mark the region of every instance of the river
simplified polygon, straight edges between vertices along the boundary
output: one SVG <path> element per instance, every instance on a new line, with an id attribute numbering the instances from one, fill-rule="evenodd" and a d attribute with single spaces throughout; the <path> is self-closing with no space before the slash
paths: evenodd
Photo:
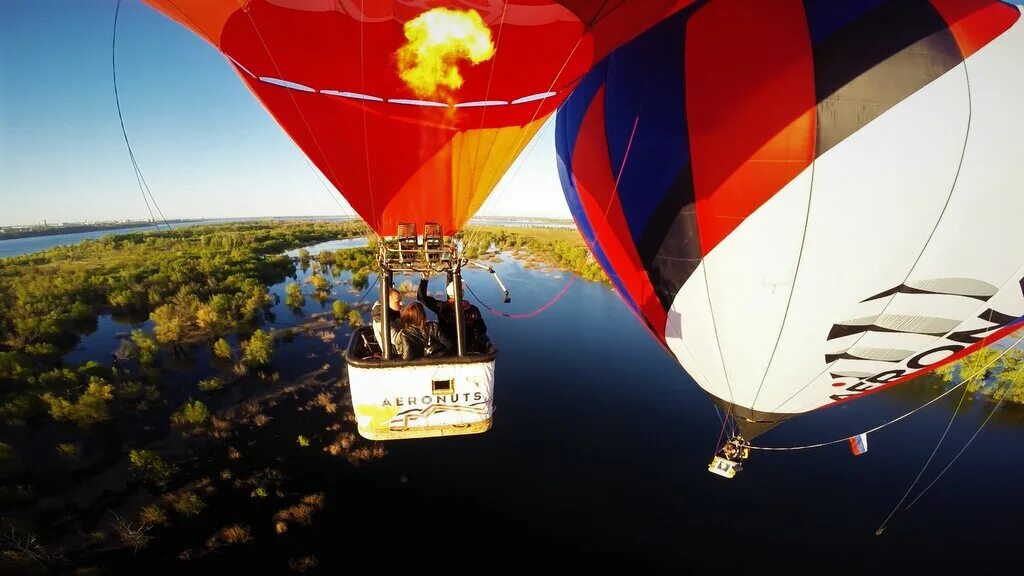
<path id="1" fill-rule="evenodd" d="M 575 280 L 564 297 L 535 318 L 517 320 L 484 313 L 498 350 L 494 429 L 482 435 L 386 443 L 385 458 L 356 467 L 323 454 L 323 432 L 308 411 L 279 414 L 241 451 L 258 454 L 255 465 L 284 468 L 292 494 L 323 492 L 329 507 L 310 527 L 287 538 L 271 531 L 272 505 L 220 490 L 207 514 L 160 535 L 142 552 L 99 556 L 117 570 L 165 569 L 185 548 L 198 546 L 221 525 L 239 521 L 252 526 L 255 544 L 220 550 L 175 566 L 238 571 L 285 571 L 288 559 L 314 554 L 324 573 L 337 573 L 370 563 L 382 569 L 410 570 L 414 564 L 453 572 L 548 568 L 665 573 L 750 570 L 798 572 L 950 568 L 961 564 L 976 572 L 1003 562 L 996 556 L 1024 511 L 1019 491 L 1024 482 L 1024 408 L 1003 406 L 967 452 L 909 512 L 897 514 L 882 537 L 874 532 L 900 499 L 941 437 L 960 396 L 956 393 L 902 422 L 870 436 L 870 452 L 855 458 L 845 444 L 805 451 L 754 454 L 736 479 L 726 480 L 706 472 L 722 425 L 710 400 L 643 328 L 607 285 Z M 922 379 L 851 403 L 795 418 L 757 439 L 763 445 L 792 446 L 843 438 L 909 411 L 941 392 L 935 380 Z M 512 304 L 499 306 L 502 312 L 525 314 L 545 304 L 571 280 L 567 273 L 536 269 L 507 254 L 494 266 L 511 291 Z M 332 342 L 301 336 L 278 346 L 275 363 L 284 382 L 323 364 L 330 374 L 342 374 L 340 353 L 351 330 L 342 327 Z M 923 481 L 925 486 L 978 428 L 995 404 L 980 397 L 967 399 Z M 105 316 L 72 354 L 75 363 L 92 357 L 108 364 L 118 336 L 134 326 Z M 297 326 L 331 307 L 308 296 L 301 310 L 286 307 L 283 288 L 291 279 L 270 288 L 281 299 L 273 308 L 275 328 Z M 465 280 L 484 303 L 499 304 L 501 292 L 485 271 L 470 270 Z M 332 296 L 355 305 L 363 293 L 375 298 L 376 289 L 355 290 L 344 272 L 333 278 Z M 180 371 L 182 382 L 192 382 L 211 373 L 203 351 Z M 193 384 L 182 384 L 172 392 L 172 405 L 196 394 Z M 294 442 L 299 433 L 313 439 L 313 448 L 303 452 Z M 439 277 L 430 286 L 435 294 L 444 289 Z M 294 280 L 304 282 L 310 272 L 299 269 Z"/>

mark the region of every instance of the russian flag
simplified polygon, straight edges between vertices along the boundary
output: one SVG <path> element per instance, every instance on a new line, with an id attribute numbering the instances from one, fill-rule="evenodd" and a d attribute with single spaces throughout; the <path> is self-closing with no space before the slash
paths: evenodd
<path id="1" fill-rule="evenodd" d="M 851 450 L 853 454 L 858 456 L 868 451 L 868 447 L 867 432 L 862 434 L 848 438 Z"/>

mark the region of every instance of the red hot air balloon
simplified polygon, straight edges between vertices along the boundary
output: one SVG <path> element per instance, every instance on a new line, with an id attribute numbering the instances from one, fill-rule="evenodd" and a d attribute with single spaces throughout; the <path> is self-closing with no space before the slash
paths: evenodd
<path id="1" fill-rule="evenodd" d="M 611 50 L 694 0 L 648 0 L 640 2 L 510 0 L 482 2 L 437 0 L 143 0 L 209 42 L 229 59 L 241 78 L 276 120 L 377 233 L 393 235 L 399 222 L 438 222 L 446 235 L 457 231 L 476 211 L 510 165 L 580 77 Z"/>

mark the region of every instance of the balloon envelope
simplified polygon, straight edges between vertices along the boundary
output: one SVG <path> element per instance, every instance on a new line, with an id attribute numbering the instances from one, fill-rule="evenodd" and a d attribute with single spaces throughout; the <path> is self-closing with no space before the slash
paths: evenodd
<path id="1" fill-rule="evenodd" d="M 244 82 L 318 168 L 339 189 L 358 214 L 380 234 L 393 235 L 399 222 L 440 222 L 445 233 L 457 231 L 480 206 L 504 172 L 578 80 L 596 62 L 620 44 L 694 0 L 657 0 L 610 3 L 604 0 L 528 0 L 477 2 L 446 0 L 145 0 L 148 4 L 207 40 L 227 56 Z M 436 23 L 431 32 L 455 37 L 460 46 L 436 56 L 436 62 L 420 71 L 448 80 L 460 78 L 427 95 L 413 88 L 399 72 L 400 51 L 416 60 L 430 57 L 422 44 L 409 45 L 417 31 L 406 28 L 410 22 L 429 23 L 422 15 L 433 10 L 435 15 L 470 14 L 493 46 L 493 52 L 469 55 L 482 39 L 454 32 L 451 20 Z"/>
<path id="2" fill-rule="evenodd" d="M 1024 25 L 1018 7 L 989 0 L 776 0 L 714 0 L 677 14 L 611 54 L 584 78 L 558 113 L 556 143 L 564 192 L 579 228 L 622 296 L 700 385 L 744 420 L 766 423 L 863 396 L 940 366 L 1020 327 L 1024 309 L 1024 251 L 1019 221 L 1024 209 L 1024 116 L 1019 109 L 1024 86 Z"/>

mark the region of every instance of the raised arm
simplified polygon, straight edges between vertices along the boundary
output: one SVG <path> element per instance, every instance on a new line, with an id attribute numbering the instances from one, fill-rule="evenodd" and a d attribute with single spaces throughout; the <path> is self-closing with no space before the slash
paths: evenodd
<path id="1" fill-rule="evenodd" d="M 421 302 L 426 307 L 437 315 L 439 314 L 440 304 L 437 300 L 427 294 L 428 279 L 424 277 L 421 280 L 417 294 L 417 300 Z"/>

